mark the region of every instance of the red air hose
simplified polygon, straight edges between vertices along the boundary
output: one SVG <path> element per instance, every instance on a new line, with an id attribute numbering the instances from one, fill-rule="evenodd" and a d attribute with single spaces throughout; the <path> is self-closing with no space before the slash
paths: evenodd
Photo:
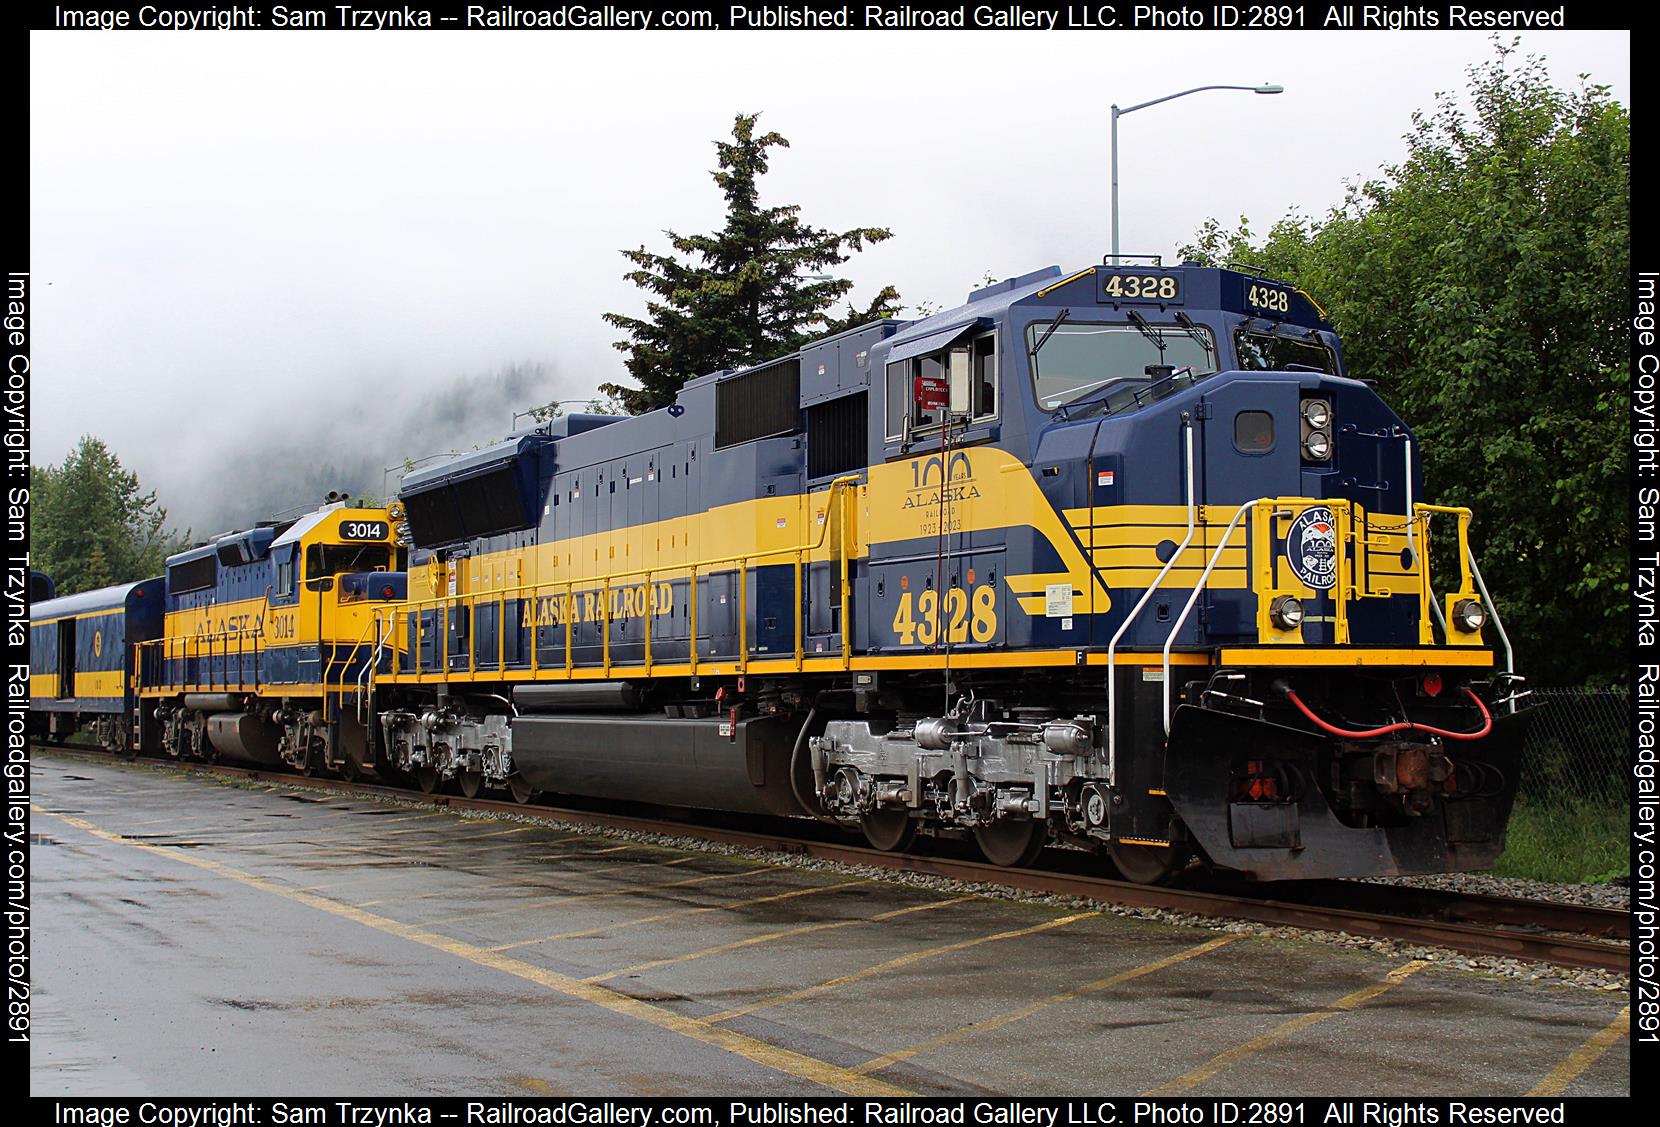
<path id="1" fill-rule="evenodd" d="M 1349 730 L 1332 725 L 1318 716 L 1300 699 L 1295 691 L 1287 689 L 1286 695 L 1291 702 L 1309 721 L 1328 734 L 1351 739 L 1372 738 L 1403 730 L 1416 730 L 1455 740 L 1474 740 L 1483 738 L 1491 732 L 1493 720 L 1490 713 L 1478 695 L 1465 686 L 1462 691 L 1473 701 L 1481 715 L 1483 723 L 1479 731 L 1463 733 L 1454 732 L 1428 725 L 1404 721 L 1369 730 Z"/>

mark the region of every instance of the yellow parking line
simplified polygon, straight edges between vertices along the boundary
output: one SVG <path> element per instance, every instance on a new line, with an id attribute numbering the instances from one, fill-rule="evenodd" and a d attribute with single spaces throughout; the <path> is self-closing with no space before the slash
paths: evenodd
<path id="1" fill-rule="evenodd" d="M 510 1083 L 541 1096 L 554 1097 L 568 1097 L 574 1093 L 555 1088 L 552 1084 L 540 1078 L 520 1075 L 522 1076 L 510 1076 L 506 1078 Z"/>
<path id="2" fill-rule="evenodd" d="M 705 1024 L 714 1025 L 762 1010 L 810 998 L 917 962 L 992 942 L 1024 936 L 1068 925 L 1079 920 L 1100 916 L 1098 912 L 1086 912 L 1051 920 L 1036 925 L 923 949 L 802 989 L 762 999 L 750 1004 L 725 1011 L 701 1019 Z"/>
<path id="3" fill-rule="evenodd" d="M 854 1071 L 869 1074 L 973 1035 L 982 1034 L 1028 1018 L 1046 1009 L 1107 989 L 1208 953 L 1244 937 L 1236 935 L 1229 935 L 1211 940 L 1167 957 L 1111 975 L 1071 990 L 1063 991 L 1002 1014 L 951 1031 L 924 1042 L 879 1056 L 855 1067 Z"/>
<path id="4" fill-rule="evenodd" d="M 585 892 L 557 892 L 547 889 L 548 896 L 532 898 L 531 902 L 487 911 L 466 913 L 440 918 L 429 923 L 440 924 L 464 921 L 468 922 L 545 908 L 550 903 L 611 895 L 610 889 Z M 699 856 L 694 854 L 666 861 L 651 861 L 637 860 L 585 870 L 559 870 L 549 875 L 558 876 L 578 876 L 586 878 L 622 871 L 637 871 L 643 867 L 670 867 L 694 860 Z M 550 854 L 526 857 L 528 861 L 556 861 L 586 858 L 602 853 L 616 852 L 629 847 L 621 846 L 612 849 L 562 854 Z M 724 878 L 741 874 L 719 874 Z"/>
<path id="5" fill-rule="evenodd" d="M 1623 1037 L 1630 1034 L 1630 1006 L 1626 1005 L 1606 1027 L 1594 1034 L 1572 1052 L 1548 1074 L 1529 1092 L 1528 1096 L 1557 1096 L 1563 1094 L 1566 1088 Z"/>
<path id="6" fill-rule="evenodd" d="M 428 832 L 438 827 L 430 823 L 381 832 L 379 825 L 360 827 L 357 833 L 352 835 L 352 840 L 371 846 L 381 839 L 400 837 L 411 834 Z M 433 821 L 449 821 L 444 815 L 433 814 L 422 816 Z M 407 819 L 396 819 L 401 822 Z"/>
<path id="7" fill-rule="evenodd" d="M 404 894 L 394 894 L 361 901 L 354 901 L 353 906 L 362 908 L 391 903 L 408 903 L 421 900 L 449 897 L 464 897 L 475 894 L 475 885 L 443 888 Z M 518 887 L 527 886 L 555 896 L 563 895 L 554 890 L 525 879 L 513 879 L 495 873 L 489 878 L 494 886 Z M 585 852 L 550 854 L 535 859 L 550 861 L 586 856 Z M 492 913 L 475 913 L 461 918 L 473 919 Z M 596 871 L 602 872 L 612 868 L 630 868 L 634 865 L 610 867 Z"/>
<path id="8" fill-rule="evenodd" d="M 846 1094 L 862 1096 L 909 1096 L 915 1093 L 827 1062 L 728 1030 L 712 1029 L 703 1023 L 647 1002 L 470 944 L 318 896 L 297 891 L 217 861 L 176 850 L 128 841 L 70 815 L 50 815 L 103 839 L 130 847 L 144 849 L 252 887 L 479 965 L 509 974 L 564 995 L 722 1050 L 778 1071 Z M 35 805 L 31 808 L 41 815 L 49 813 Z"/>
<path id="9" fill-rule="evenodd" d="M 585 982 L 603 982 L 627 975 L 702 958 L 709 955 L 722 954 L 808 933 L 842 928 L 862 924 L 885 921 L 913 913 L 931 910 L 973 899 L 969 896 L 961 896 L 884 912 L 871 917 L 831 921 L 804 925 L 749 937 L 671 957 L 663 958 L 584 978 Z"/>
<path id="10" fill-rule="evenodd" d="M 1169 1095 L 1189 1090 L 1213 1076 L 1293 1034 L 1328 1018 L 1353 1009 L 1379 996 L 1430 964 L 1428 960 L 1414 960 L 1390 972 L 1385 978 L 1341 998 L 1320 1010 L 1302 1014 L 1266 1032 L 1219 1054 L 1202 1066 L 1144 1094 L 1150 1096 Z"/>
<path id="11" fill-rule="evenodd" d="M 190 828 L 194 823 L 189 815 L 175 814 L 166 817 L 152 818 L 126 824 L 121 830 L 111 832 L 127 833 L 144 827 L 161 824 L 170 825 L 183 831 Z M 323 811 L 313 815 L 308 814 L 305 819 L 297 817 L 292 821 L 281 819 L 268 819 L 273 828 L 287 827 L 298 829 L 298 823 L 308 820 L 316 820 L 321 817 L 336 817 L 351 813 L 350 811 Z"/>
<path id="12" fill-rule="evenodd" d="M 403 903 L 449 896 L 467 896 L 472 889 L 451 887 L 412 893 L 391 895 L 353 903 L 357 907 L 367 907 L 390 903 Z M 516 879 L 496 874 L 490 878 L 495 884 L 504 884 L 510 887 L 527 886 L 540 889 L 556 897 L 566 895 L 539 885 L 528 879 Z M 591 856 L 590 851 L 583 851 L 540 855 L 528 859 L 534 861 L 556 861 Z M 636 869 L 638 862 L 584 871 L 582 875 L 589 876 L 624 869 Z M 477 919 L 482 917 L 520 910 L 526 906 L 517 905 L 512 908 L 451 918 Z M 689 856 L 673 861 L 654 863 L 666 867 L 694 859 Z M 306 891 L 315 891 L 320 886 L 307 886 Z M 537 906 L 546 903 L 546 899 L 538 899 Z M 556 872 L 550 875 L 561 875 Z"/>
<path id="13" fill-rule="evenodd" d="M 443 818 L 447 815 L 428 810 L 421 810 L 399 815 L 373 815 L 376 826 L 387 825 L 416 819 L 429 818 Z"/>
<path id="14" fill-rule="evenodd" d="M 745 874 L 739 873 L 720 873 L 675 881 L 572 893 L 557 893 L 529 904 L 483 912 L 459 914 L 427 922 L 431 925 L 473 921 L 519 912 L 544 908 L 553 904 L 623 895 L 633 895 L 730 879 Z M 534 939 L 493 949 L 505 950 L 536 943 L 542 940 Z M 591 875 L 610 870 L 593 870 L 584 875 Z M 630 868 L 634 866 L 618 866 L 618 868 Z"/>
<path id="15" fill-rule="evenodd" d="M 497 951 L 510 950 L 543 943 L 607 934 L 618 929 L 703 913 L 732 910 L 764 903 L 822 893 L 854 885 L 869 883 L 865 878 L 849 881 L 794 890 L 715 905 L 676 910 L 576 931 L 554 934 L 497 946 L 490 949 Z M 673 887 L 717 878 L 698 878 L 660 887 Z M 583 894 L 583 898 L 604 896 L 608 893 Z M 647 891 L 646 887 L 621 890 L 627 892 Z M 725 877 L 743 875 L 735 873 L 719 875 Z"/>

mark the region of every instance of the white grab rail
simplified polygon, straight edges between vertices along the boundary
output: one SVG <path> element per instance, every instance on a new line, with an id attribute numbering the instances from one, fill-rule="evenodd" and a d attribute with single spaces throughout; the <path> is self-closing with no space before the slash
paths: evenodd
<path id="1" fill-rule="evenodd" d="M 1513 647 L 1503 626 L 1495 604 L 1489 594 L 1476 562 L 1474 550 L 1466 545 L 1466 554 L 1472 575 L 1497 632 L 1504 646 L 1506 654 L 1506 672 L 1514 677 L 1515 671 Z M 1514 692 L 1512 692 L 1508 710 L 1513 713 L 1516 711 Z"/>
<path id="2" fill-rule="evenodd" d="M 1258 498 L 1241 504 L 1228 525 L 1168 636 L 1163 648 L 1163 715 L 1165 733 L 1169 734 L 1171 718 L 1171 651 L 1176 637 L 1182 629 L 1198 598 L 1204 590 L 1210 576 L 1241 520 L 1247 512 L 1259 505 L 1273 502 L 1273 498 Z"/>
<path id="3" fill-rule="evenodd" d="M 1189 546 L 1195 533 L 1197 510 L 1195 490 L 1193 427 L 1191 418 L 1184 413 L 1187 525 L 1185 537 L 1158 574 L 1125 618 L 1112 637 L 1107 648 L 1108 684 L 1108 724 L 1107 741 L 1109 786 L 1116 786 L 1116 690 L 1117 674 L 1115 662 L 1116 649 L 1120 640 Z"/>

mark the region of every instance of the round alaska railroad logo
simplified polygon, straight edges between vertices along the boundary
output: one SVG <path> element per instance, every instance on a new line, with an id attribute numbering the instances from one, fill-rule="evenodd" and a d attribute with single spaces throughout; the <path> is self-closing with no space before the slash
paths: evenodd
<path id="1" fill-rule="evenodd" d="M 1304 510 L 1292 523 L 1285 537 L 1286 559 L 1293 573 L 1309 587 L 1318 590 L 1328 590 L 1334 587 L 1336 576 L 1336 552 L 1335 521 L 1329 506 L 1313 506 Z"/>

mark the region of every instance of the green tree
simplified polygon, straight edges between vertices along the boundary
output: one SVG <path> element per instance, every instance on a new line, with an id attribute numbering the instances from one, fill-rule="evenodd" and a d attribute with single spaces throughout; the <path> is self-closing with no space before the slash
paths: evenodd
<path id="1" fill-rule="evenodd" d="M 1318 297 L 1343 338 L 1350 373 L 1373 380 L 1419 435 L 1429 499 L 1474 509 L 1473 545 L 1518 651 L 1519 665 L 1536 683 L 1567 684 L 1618 676 L 1628 598 L 1629 529 L 1622 512 L 1629 419 L 1630 117 L 1602 85 L 1556 88 L 1538 58 L 1517 59 L 1514 43 L 1497 45 L 1497 58 L 1469 70 L 1468 111 L 1443 94 L 1432 112 L 1414 114 L 1405 161 L 1350 189 L 1345 202 L 1318 223 L 1289 215 L 1261 239 L 1209 223 L 1183 252 L 1214 262 L 1225 256 L 1255 261 Z"/>
<path id="2" fill-rule="evenodd" d="M 609 392 L 604 395 L 582 402 L 582 413 L 589 414 L 615 416 L 628 413 L 617 396 Z M 537 425 L 566 415 L 565 406 L 578 401 L 572 400 L 557 400 L 521 413 L 529 416 Z"/>
<path id="3" fill-rule="evenodd" d="M 756 133 L 758 114 L 738 114 L 730 142 L 716 142 L 718 166 L 711 174 L 727 199 L 726 225 L 707 235 L 666 234 L 674 253 L 659 254 L 642 247 L 621 252 L 636 267 L 624 275 L 648 294 L 645 318 L 607 312 L 604 320 L 627 335 L 614 346 L 627 355 L 626 366 L 638 387 L 606 383 L 599 388 L 633 414 L 669 404 L 688 378 L 785 354 L 831 329 L 878 317 L 898 304 L 898 292 L 888 286 L 863 311 L 849 304 L 845 317 L 833 317 L 828 311 L 852 289 L 852 281 L 823 274 L 865 246 L 886 240 L 892 234 L 885 228 L 861 227 L 838 233 L 804 224 L 798 205 L 762 207 L 757 180 L 769 170 L 768 150 L 790 146 L 779 132 Z"/>
<path id="4" fill-rule="evenodd" d="M 52 575 L 60 595 L 160 575 L 167 555 L 180 549 L 187 539 L 166 529 L 167 511 L 158 505 L 154 491 L 144 491 L 136 474 L 123 468 L 118 457 L 99 439 L 85 435 L 59 466 L 31 466 L 31 554 L 35 567 Z"/>

